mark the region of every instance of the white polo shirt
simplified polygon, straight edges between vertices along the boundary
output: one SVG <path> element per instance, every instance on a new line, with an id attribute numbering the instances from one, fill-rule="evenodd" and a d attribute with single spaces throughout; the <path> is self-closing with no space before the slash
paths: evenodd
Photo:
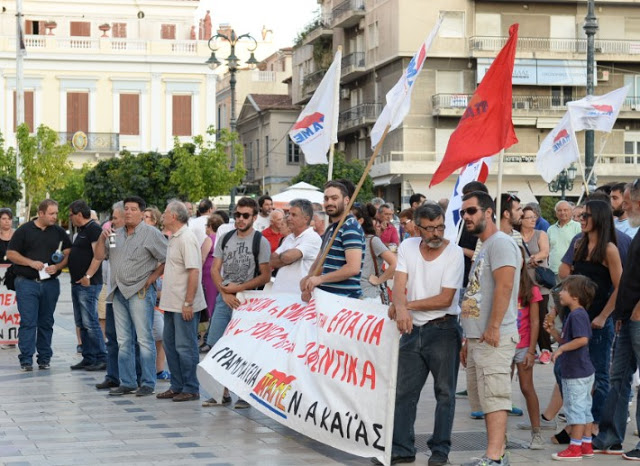
<path id="1" fill-rule="evenodd" d="M 276 276 L 272 289 L 273 292 L 283 292 L 296 293 L 300 292 L 299 284 L 302 278 L 308 274 L 311 266 L 319 253 L 321 247 L 322 241 L 319 235 L 310 226 L 299 235 L 296 238 L 293 233 L 287 236 L 275 252 L 279 254 L 292 249 L 298 249 L 302 254 L 302 258 L 293 263 L 280 268 Z"/>

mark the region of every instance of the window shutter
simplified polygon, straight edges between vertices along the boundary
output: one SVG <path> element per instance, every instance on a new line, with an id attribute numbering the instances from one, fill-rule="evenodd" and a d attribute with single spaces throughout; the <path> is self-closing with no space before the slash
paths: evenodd
<path id="1" fill-rule="evenodd" d="M 161 27 L 161 39 L 171 40 L 175 40 L 175 38 L 176 26 L 172 24 L 162 24 Z"/>
<path id="2" fill-rule="evenodd" d="M 70 36 L 89 37 L 90 35 L 90 22 L 85 22 L 72 21 L 70 24 Z"/>
<path id="3" fill-rule="evenodd" d="M 115 38 L 126 38 L 127 36 L 126 23 L 113 23 L 112 26 L 112 37 Z"/>
<path id="4" fill-rule="evenodd" d="M 67 132 L 72 134 L 78 131 L 82 131 L 88 134 L 88 93 L 84 92 L 67 92 Z"/>
<path id="5" fill-rule="evenodd" d="M 172 136 L 188 136 L 192 135 L 191 120 L 191 110 L 192 100 L 191 95 L 172 95 L 173 110 L 172 121 L 173 122 L 172 129 Z"/>
<path id="6" fill-rule="evenodd" d="M 120 94 L 120 135 L 139 135 L 139 94 Z"/>
<path id="7" fill-rule="evenodd" d="M 24 91 L 24 121 L 27 125 L 29 127 L 30 133 L 34 133 L 34 95 L 33 91 Z M 13 131 L 15 132 L 17 128 L 17 92 L 13 90 Z"/>

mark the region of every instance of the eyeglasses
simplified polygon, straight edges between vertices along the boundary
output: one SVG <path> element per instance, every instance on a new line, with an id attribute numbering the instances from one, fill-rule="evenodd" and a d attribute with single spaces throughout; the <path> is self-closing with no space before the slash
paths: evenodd
<path id="1" fill-rule="evenodd" d="M 247 220 L 253 216 L 252 214 L 248 213 L 234 212 L 234 218 L 237 219 L 241 218 L 241 217 L 246 220 Z"/>
<path id="2" fill-rule="evenodd" d="M 520 198 L 513 194 L 509 194 L 506 199 L 505 203 L 509 203 L 513 201 L 517 202 L 521 202 Z"/>
<path id="3" fill-rule="evenodd" d="M 425 227 L 417 223 L 416 224 L 417 226 L 424 231 L 430 233 L 432 233 L 437 230 L 437 231 L 441 233 L 445 231 L 445 225 L 431 226 Z"/>
<path id="4" fill-rule="evenodd" d="M 522 220 L 536 220 L 536 217 L 532 216 L 530 217 L 523 217 Z"/>
<path id="5" fill-rule="evenodd" d="M 581 219 L 586 221 L 588 218 L 592 217 L 592 214 L 590 213 L 585 212 L 579 215 Z"/>
<path id="6" fill-rule="evenodd" d="M 479 211 L 483 211 L 485 210 L 475 206 L 471 206 L 466 209 L 462 209 L 458 212 L 460 212 L 460 217 L 464 217 L 466 213 L 470 216 L 476 215 L 475 214 Z"/>
<path id="7" fill-rule="evenodd" d="M 408 219 L 408 220 L 400 222 L 400 224 L 403 226 L 405 226 L 409 223 L 413 221 L 410 219 Z"/>

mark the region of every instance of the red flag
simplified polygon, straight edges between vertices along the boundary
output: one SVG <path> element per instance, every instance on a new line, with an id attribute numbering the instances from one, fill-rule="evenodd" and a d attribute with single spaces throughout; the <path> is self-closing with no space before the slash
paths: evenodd
<path id="1" fill-rule="evenodd" d="M 490 156 L 518 142 L 515 133 L 512 121 L 512 78 L 517 40 L 518 24 L 512 24 L 509 30 L 509 39 L 492 64 L 471 99 L 456 129 L 451 136 L 444 156 L 430 183 L 430 187 L 443 181 L 457 169 L 486 156 Z"/>

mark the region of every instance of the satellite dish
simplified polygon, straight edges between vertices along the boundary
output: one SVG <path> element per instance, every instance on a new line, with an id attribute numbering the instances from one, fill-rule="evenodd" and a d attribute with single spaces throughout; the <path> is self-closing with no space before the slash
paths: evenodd
<path id="1" fill-rule="evenodd" d="M 143 11 L 139 11 L 137 14 L 138 19 L 142 19 L 146 16 L 145 15 Z"/>

